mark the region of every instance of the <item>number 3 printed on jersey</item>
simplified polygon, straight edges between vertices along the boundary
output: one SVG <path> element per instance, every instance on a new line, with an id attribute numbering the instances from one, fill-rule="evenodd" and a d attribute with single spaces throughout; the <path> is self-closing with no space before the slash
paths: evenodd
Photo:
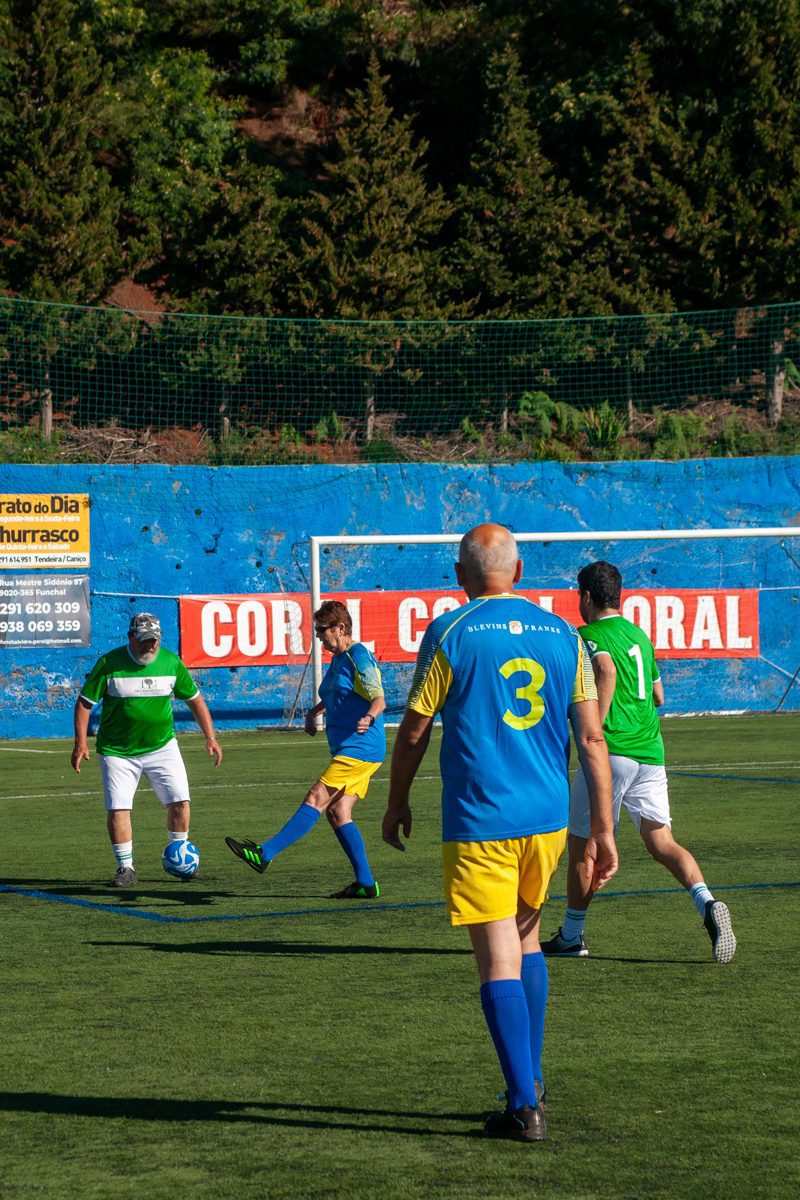
<path id="1" fill-rule="evenodd" d="M 535 660 L 524 658 L 517 658 L 506 661 L 499 669 L 501 675 L 507 679 L 518 673 L 525 673 L 528 677 L 528 682 L 523 686 L 516 688 L 515 694 L 518 699 L 527 702 L 529 709 L 524 715 L 518 715 L 507 708 L 503 716 L 503 721 L 516 730 L 523 731 L 533 727 L 541 720 L 545 711 L 544 701 L 540 694 L 540 690 L 545 681 L 546 675 L 543 667 Z"/>

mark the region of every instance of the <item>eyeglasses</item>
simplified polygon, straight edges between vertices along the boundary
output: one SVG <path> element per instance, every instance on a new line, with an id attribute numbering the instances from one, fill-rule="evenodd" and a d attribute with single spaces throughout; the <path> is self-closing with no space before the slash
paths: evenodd
<path id="1" fill-rule="evenodd" d="M 321 626 L 315 624 L 314 629 L 315 634 L 320 635 L 326 631 L 330 629 L 335 628 L 338 622 L 332 624 Z"/>

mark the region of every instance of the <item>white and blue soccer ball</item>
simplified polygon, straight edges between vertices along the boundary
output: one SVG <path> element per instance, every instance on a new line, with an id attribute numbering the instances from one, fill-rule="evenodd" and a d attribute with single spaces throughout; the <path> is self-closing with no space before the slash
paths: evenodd
<path id="1" fill-rule="evenodd" d="M 190 841 L 183 840 L 169 843 L 164 850 L 162 856 L 162 864 L 165 871 L 170 876 L 181 879 L 186 879 L 194 876 L 200 866 L 200 856 L 198 848 Z"/>

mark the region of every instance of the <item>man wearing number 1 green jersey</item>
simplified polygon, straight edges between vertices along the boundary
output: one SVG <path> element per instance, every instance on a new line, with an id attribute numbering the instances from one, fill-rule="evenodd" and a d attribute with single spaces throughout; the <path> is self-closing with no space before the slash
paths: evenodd
<path id="1" fill-rule="evenodd" d="M 599 708 L 612 768 L 614 830 L 618 827 L 620 809 L 624 804 L 652 858 L 663 865 L 688 891 L 711 939 L 713 956 L 718 963 L 730 962 L 737 946 L 727 905 L 716 900 L 706 885 L 696 860 L 672 835 L 663 743 L 657 709 L 665 700 L 653 646 L 644 632 L 620 614 L 622 579 L 617 567 L 599 560 L 578 572 L 580 614 L 586 623 L 579 631 L 589 652 L 597 685 Z M 541 944 L 544 955 L 552 957 L 588 957 L 583 931 L 592 890 L 581 864 L 589 832 L 589 810 L 586 783 L 580 767 L 571 788 L 568 850 L 567 910 L 562 926 L 552 939 Z"/>

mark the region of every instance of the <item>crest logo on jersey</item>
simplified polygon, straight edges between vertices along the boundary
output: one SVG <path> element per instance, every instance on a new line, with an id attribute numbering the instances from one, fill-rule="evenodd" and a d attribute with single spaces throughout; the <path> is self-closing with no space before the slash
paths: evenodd
<path id="1" fill-rule="evenodd" d="M 512 634 L 516 634 L 518 635 L 522 633 L 522 622 L 515 620 L 511 620 L 509 623 L 509 632 Z"/>
<path id="2" fill-rule="evenodd" d="M 154 689 L 156 685 L 155 680 L 151 677 L 146 677 L 141 680 L 141 686 L 145 691 Z"/>
<path id="3" fill-rule="evenodd" d="M 587 640 L 587 645 L 589 649 L 593 653 L 597 651 L 597 643 L 591 640 Z"/>

